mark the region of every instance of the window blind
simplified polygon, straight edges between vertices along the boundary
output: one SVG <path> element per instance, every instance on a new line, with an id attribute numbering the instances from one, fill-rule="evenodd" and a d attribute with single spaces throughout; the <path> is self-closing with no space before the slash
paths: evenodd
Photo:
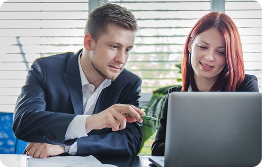
<path id="1" fill-rule="evenodd" d="M 7 112 L 13 112 L 15 103 L 22 86 L 24 85 L 27 72 L 31 65 L 34 59 L 63 52 L 74 51 L 78 51 L 82 46 L 84 28 L 88 14 L 88 0 L 8 0 L 3 3 L 0 9 L 0 111 Z M 160 87 L 170 85 L 181 84 L 176 80 L 180 78 L 179 70 L 175 65 L 180 64 L 182 58 L 183 46 L 187 35 L 192 27 L 199 18 L 210 11 L 210 0 L 180 0 L 182 1 L 174 0 L 165 1 L 153 0 L 109 0 L 109 2 L 121 5 L 132 11 L 138 21 L 139 28 L 135 42 L 135 46 L 132 50 L 126 67 L 138 75 L 143 79 L 142 89 L 142 93 L 149 93 Z M 261 6 L 255 1 L 232 1 L 226 1 L 226 13 L 230 15 L 236 23 L 240 32 L 243 45 L 246 72 L 256 75 L 259 79 L 259 86 L 261 91 L 262 80 L 261 73 L 262 68 L 261 39 Z"/>
<path id="2" fill-rule="evenodd" d="M 88 14 L 88 1 L 84 0 L 10 0 L 3 3 L 0 9 L 0 71 L 0 112 L 13 112 L 15 103 L 18 96 L 25 81 L 28 70 L 34 60 L 39 57 L 49 56 L 58 53 L 72 51 L 74 52 L 79 50 L 82 46 L 84 30 L 83 29 L 85 25 Z"/>

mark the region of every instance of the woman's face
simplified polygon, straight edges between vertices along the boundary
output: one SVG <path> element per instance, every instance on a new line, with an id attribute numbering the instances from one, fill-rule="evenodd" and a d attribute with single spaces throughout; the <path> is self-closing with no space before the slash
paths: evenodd
<path id="1" fill-rule="evenodd" d="M 223 35 L 217 30 L 215 28 L 211 28 L 196 36 L 192 43 L 189 45 L 188 49 L 191 54 L 191 64 L 194 71 L 194 75 L 195 79 L 209 81 L 213 83 L 217 80 L 219 73 L 222 71 L 226 64 L 225 49 L 225 41 Z"/>

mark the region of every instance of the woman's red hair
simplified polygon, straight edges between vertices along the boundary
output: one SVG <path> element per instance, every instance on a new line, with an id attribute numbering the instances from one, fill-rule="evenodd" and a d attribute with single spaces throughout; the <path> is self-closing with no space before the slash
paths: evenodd
<path id="1" fill-rule="evenodd" d="M 221 72 L 216 82 L 210 90 L 211 91 L 223 90 L 224 91 L 235 91 L 238 86 L 243 82 L 245 75 L 242 47 L 239 33 L 237 28 L 232 19 L 227 15 L 223 13 L 215 12 L 211 12 L 200 19 L 194 26 L 188 35 L 186 41 L 184 48 L 184 55 L 182 64 L 181 68 L 182 78 L 182 91 L 188 91 L 189 85 L 193 87 L 195 86 L 194 75 L 190 60 L 190 53 L 188 50 L 188 46 L 192 43 L 196 36 L 205 31 L 211 28 L 215 28 L 224 36 L 226 47 L 225 53 L 226 59 L 226 66 Z"/>

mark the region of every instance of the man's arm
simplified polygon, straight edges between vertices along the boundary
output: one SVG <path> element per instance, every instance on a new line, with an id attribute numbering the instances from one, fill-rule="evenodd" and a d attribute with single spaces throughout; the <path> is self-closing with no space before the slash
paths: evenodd
<path id="1" fill-rule="evenodd" d="M 142 133 L 141 124 L 137 122 L 132 123 L 127 123 L 123 129 L 118 129 L 115 133 L 110 126 L 105 128 L 103 127 L 94 127 L 101 130 L 93 130 L 89 133 L 87 137 L 82 137 L 77 140 L 77 151 L 76 155 L 136 155 L 140 149 L 141 142 L 142 138 Z M 49 147 L 43 147 L 43 145 L 37 145 L 33 146 L 31 151 L 29 146 L 27 149 L 29 153 L 27 154 L 35 157 L 42 158 L 49 155 L 60 154 L 64 152 L 64 146 L 62 152 L 55 151 L 55 149 L 50 149 L 51 147 L 50 145 L 46 145 Z M 105 110 L 97 114 L 94 114 L 95 118 L 93 118 L 90 116 L 87 118 L 92 118 L 93 121 L 97 122 L 104 122 L 102 121 L 97 121 L 97 115 L 104 115 L 104 112 L 107 114 L 106 110 L 113 111 L 109 108 L 115 108 L 115 112 L 119 112 L 122 117 L 125 118 L 121 113 L 125 113 L 131 108 L 137 108 L 131 105 L 117 104 L 112 106 Z M 133 122 L 135 118 L 127 117 L 127 122 Z M 53 144 L 53 148 L 58 148 L 59 151 L 61 149 Z M 39 146 L 38 150 L 34 147 Z M 44 155 L 40 154 L 43 151 Z M 132 97 L 136 97 L 134 94 Z M 142 116 L 145 113 L 141 113 Z"/>
<path id="2" fill-rule="evenodd" d="M 110 128 L 105 128 L 101 130 L 93 130 L 89 133 L 87 137 L 82 137 L 77 139 L 77 150 L 76 155 L 133 155 L 137 155 L 140 149 L 142 138 L 142 124 L 138 122 L 134 122 L 132 123 L 127 123 L 125 128 L 122 130 L 114 131 Z M 119 90 L 121 93 L 118 103 L 132 105 L 138 107 L 139 105 L 139 101 L 141 89 L 141 84 L 142 82 L 140 78 L 136 78 L 131 85 L 124 87 L 117 86 L 116 88 L 120 87 Z M 122 76 L 128 76 L 126 73 L 118 78 L 121 82 Z M 101 100 L 100 103 L 104 103 Z M 104 93 L 100 95 L 105 95 Z"/>
<path id="3" fill-rule="evenodd" d="M 72 106 L 72 104 L 68 103 L 70 99 L 68 92 L 65 86 L 61 84 L 63 80 L 60 72 L 60 75 L 54 76 L 55 80 L 49 81 L 53 83 L 50 87 L 47 82 L 51 79 L 47 77 L 50 73 L 46 67 L 47 63 L 40 59 L 37 59 L 33 64 L 28 74 L 25 86 L 22 87 L 22 91 L 17 101 L 15 109 L 13 125 L 13 130 L 16 137 L 22 140 L 30 142 L 38 142 L 56 144 L 64 144 L 65 140 L 65 135 L 68 125 L 72 120 L 75 116 Z M 52 109 L 50 103 L 47 103 L 48 100 L 53 102 L 54 107 Z M 75 140 L 68 140 L 66 144 L 72 144 Z M 53 95 L 49 92 L 55 91 L 57 88 L 57 92 Z M 60 107 L 59 111 L 55 110 L 56 106 Z M 57 67 L 58 71 L 59 69 L 58 65 Z M 51 71 L 54 69 L 50 69 Z"/>

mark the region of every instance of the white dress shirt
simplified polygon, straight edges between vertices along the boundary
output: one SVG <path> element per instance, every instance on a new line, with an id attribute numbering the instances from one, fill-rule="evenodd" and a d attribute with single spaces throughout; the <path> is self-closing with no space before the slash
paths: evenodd
<path id="1" fill-rule="evenodd" d="M 65 137 L 66 140 L 78 138 L 86 136 L 88 136 L 85 129 L 86 118 L 91 115 L 92 115 L 98 98 L 102 90 L 107 87 L 111 84 L 111 80 L 107 79 L 104 80 L 95 91 L 95 86 L 89 83 L 84 73 L 80 63 L 80 58 L 82 55 L 82 53 L 80 53 L 78 58 L 78 62 L 82 86 L 83 98 L 83 115 L 77 115 L 70 123 L 67 130 Z M 74 143 L 74 144 L 70 146 L 69 153 L 69 154 L 74 155 L 77 151 L 77 142 Z"/>

